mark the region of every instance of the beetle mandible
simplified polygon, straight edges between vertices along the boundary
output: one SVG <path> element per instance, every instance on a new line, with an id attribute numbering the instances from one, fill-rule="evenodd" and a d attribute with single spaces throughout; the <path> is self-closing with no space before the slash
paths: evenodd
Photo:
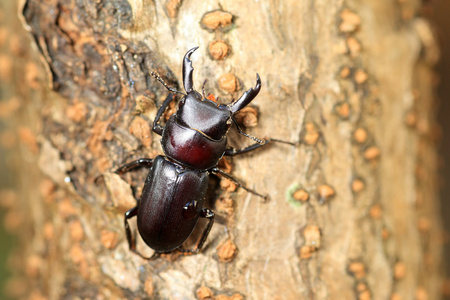
<path id="1" fill-rule="evenodd" d="M 256 87 L 248 89 L 239 99 L 228 104 L 220 104 L 204 97 L 193 88 L 193 69 L 190 56 L 198 47 L 191 49 L 185 54 L 183 62 L 183 83 L 186 94 L 169 87 L 155 72 L 150 73 L 170 91 L 184 95 L 179 102 L 177 112 L 170 117 L 164 127 L 158 123 L 173 97 L 171 92 L 158 110 L 153 123 L 153 132 L 162 136 L 161 143 L 165 156 L 158 156 L 153 159 L 142 158 L 119 167 L 115 172 L 120 174 L 141 166 L 151 167 L 137 205 L 125 213 L 124 225 L 130 250 L 147 259 L 155 258 L 160 254 L 177 250 L 187 255 L 198 253 L 206 240 L 214 221 L 214 214 L 212 210 L 203 207 L 210 174 L 218 174 L 234 182 L 245 190 L 265 199 L 266 197 L 242 185 L 233 176 L 216 167 L 223 156 L 233 156 L 254 150 L 271 142 L 291 143 L 273 139 L 262 140 L 244 133 L 239 127 L 233 116 L 252 101 L 260 91 L 261 81 L 257 73 Z M 128 220 L 137 215 L 137 228 L 144 242 L 156 252 L 152 257 L 146 258 L 136 250 L 136 240 L 132 235 Z M 237 128 L 239 133 L 254 140 L 254 144 L 241 149 L 236 149 L 227 145 L 227 133 L 233 123 Z M 180 249 L 182 245 L 193 231 L 199 217 L 208 219 L 209 221 L 194 249 Z"/>

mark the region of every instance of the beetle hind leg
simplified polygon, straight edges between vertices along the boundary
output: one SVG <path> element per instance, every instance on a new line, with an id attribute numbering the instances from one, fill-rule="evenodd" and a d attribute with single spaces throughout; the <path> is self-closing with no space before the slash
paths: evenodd
<path id="1" fill-rule="evenodd" d="M 160 253 L 156 252 L 151 256 L 147 257 L 138 252 L 136 248 L 136 233 L 133 238 L 133 235 L 131 229 L 129 225 L 128 220 L 136 216 L 137 214 L 138 208 L 137 206 L 125 212 L 124 225 L 127 239 L 130 251 L 138 255 L 142 258 L 146 260 L 152 260 L 158 258 L 160 255 Z"/>
<path id="2" fill-rule="evenodd" d="M 201 249 L 203 246 L 209 234 L 211 229 L 214 222 L 214 212 L 211 210 L 207 208 L 203 208 L 200 214 L 200 217 L 205 218 L 207 218 L 209 221 L 200 238 L 195 249 L 182 249 L 178 248 L 177 250 L 183 254 L 184 255 L 191 255 L 198 254 Z"/>

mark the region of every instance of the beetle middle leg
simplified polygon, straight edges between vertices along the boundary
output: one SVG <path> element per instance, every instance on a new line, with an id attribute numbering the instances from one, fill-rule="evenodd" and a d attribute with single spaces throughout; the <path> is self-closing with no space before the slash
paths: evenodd
<path id="1" fill-rule="evenodd" d="M 195 249 L 182 249 L 178 248 L 177 250 L 185 255 L 191 255 L 199 253 L 205 242 L 214 222 L 214 212 L 211 210 L 207 208 L 203 208 L 200 214 L 200 217 L 209 219 L 209 221 L 206 227 L 203 232 L 201 237 L 199 240 Z"/>
<path id="2" fill-rule="evenodd" d="M 263 198 L 264 202 L 268 200 L 268 196 L 267 195 L 263 195 L 259 193 L 254 190 L 249 188 L 242 184 L 235 178 L 230 174 L 222 170 L 217 167 L 215 167 L 211 169 L 211 172 L 215 174 L 219 174 L 224 177 L 232 181 L 240 187 L 249 192 L 259 197 Z"/>
<path id="3" fill-rule="evenodd" d="M 125 212 L 124 225 L 127 239 L 130 251 L 131 251 L 138 255 L 142 258 L 146 260 L 152 260 L 160 256 L 160 253 L 156 252 L 151 256 L 147 257 L 141 254 L 136 248 L 136 237 L 133 237 L 128 221 L 130 219 L 136 216 L 138 211 L 138 206 L 137 206 Z"/>

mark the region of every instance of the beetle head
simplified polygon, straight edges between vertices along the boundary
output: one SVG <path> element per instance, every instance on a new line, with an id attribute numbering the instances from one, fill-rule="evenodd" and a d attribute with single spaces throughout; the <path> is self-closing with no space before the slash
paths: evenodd
<path id="1" fill-rule="evenodd" d="M 196 130 L 215 140 L 219 140 L 225 136 L 233 121 L 233 115 L 246 106 L 256 97 L 260 90 L 261 86 L 261 80 L 257 73 L 257 83 L 255 87 L 248 90 L 237 100 L 225 105 L 205 98 L 193 88 L 193 68 L 190 56 L 199 47 L 196 47 L 189 50 L 186 54 L 183 61 L 183 84 L 187 95 L 183 97 L 179 103 L 177 114 L 177 122 L 182 125 Z"/>
<path id="2" fill-rule="evenodd" d="M 177 116 L 177 122 L 182 125 L 196 130 L 215 140 L 220 140 L 227 132 L 231 125 L 231 116 L 232 114 L 230 110 L 221 108 L 221 106 L 211 100 L 205 99 L 196 91 L 191 91 L 180 100 L 176 116 Z"/>

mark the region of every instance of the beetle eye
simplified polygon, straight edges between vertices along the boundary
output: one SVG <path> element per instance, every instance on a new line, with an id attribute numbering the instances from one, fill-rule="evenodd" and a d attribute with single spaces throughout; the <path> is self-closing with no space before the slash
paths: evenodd
<path id="1" fill-rule="evenodd" d="M 194 218 L 198 216 L 197 209 L 197 205 L 198 203 L 195 199 L 194 201 L 188 202 L 183 208 L 182 214 L 184 219 L 189 220 Z"/>

